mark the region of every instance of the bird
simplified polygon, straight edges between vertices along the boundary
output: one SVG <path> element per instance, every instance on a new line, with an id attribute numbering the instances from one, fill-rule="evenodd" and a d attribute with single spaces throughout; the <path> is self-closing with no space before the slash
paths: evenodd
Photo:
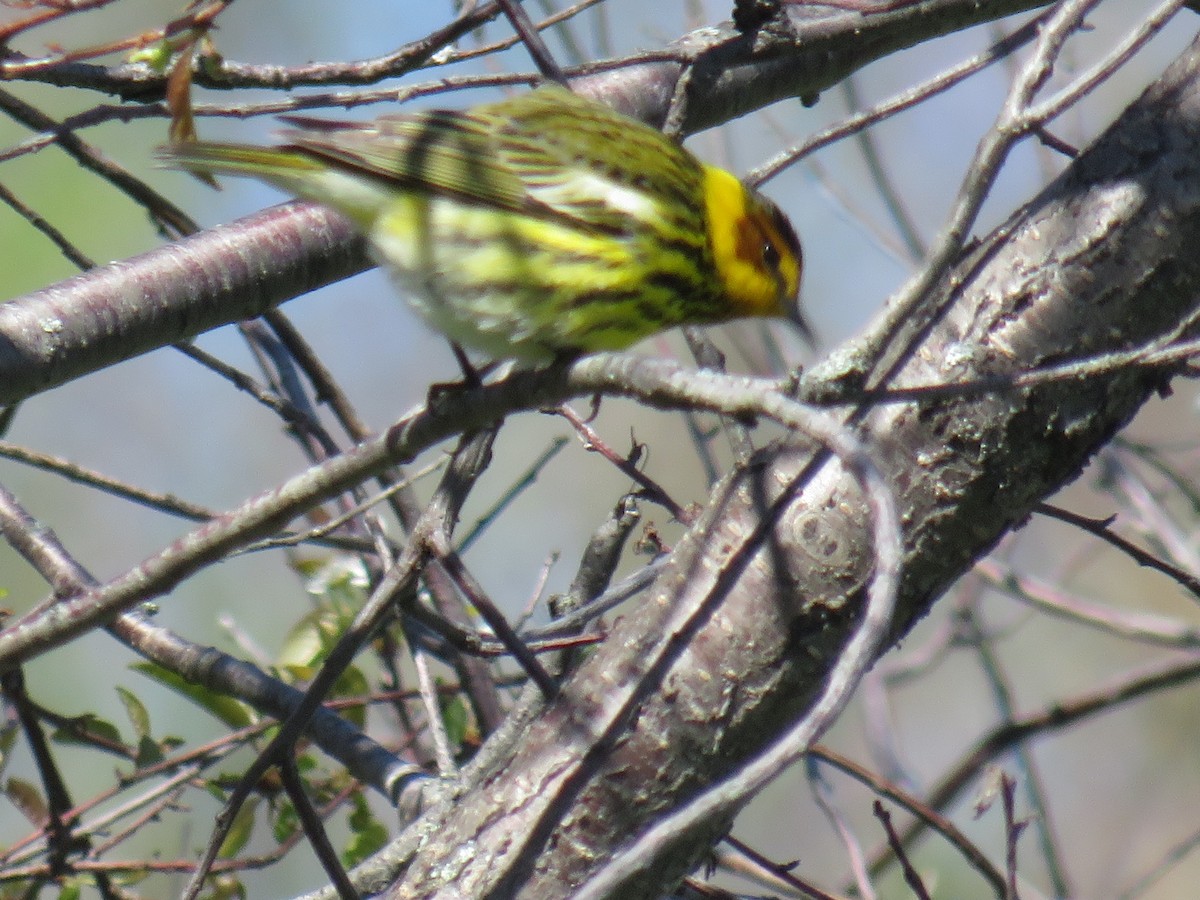
<path id="1" fill-rule="evenodd" d="M 677 140 L 606 105 L 551 83 L 500 100 L 463 109 L 436 109 L 384 115 L 370 122 L 340 122 L 288 116 L 277 147 L 182 140 L 158 149 L 165 165 L 199 174 L 254 176 L 298 197 L 323 204 L 348 217 L 417 312 L 437 332 L 492 359 L 535 364 L 626 347 L 673 326 L 716 324 L 747 317 L 790 318 L 810 345 L 814 335 L 798 305 L 803 259 L 799 237 L 780 207 L 727 171 L 699 160 Z"/>

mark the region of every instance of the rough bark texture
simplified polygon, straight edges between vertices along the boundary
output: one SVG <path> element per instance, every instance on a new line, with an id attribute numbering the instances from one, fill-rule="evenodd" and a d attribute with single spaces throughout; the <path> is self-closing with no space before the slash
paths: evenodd
<path id="1" fill-rule="evenodd" d="M 263 211 L 224 229 L 210 231 L 125 261 L 116 262 L 0 306 L 0 404 L 12 403 L 99 369 L 226 323 L 259 316 L 286 299 L 344 278 L 367 267 L 364 243 L 342 217 L 322 207 L 294 202 Z M 205 261 L 219 253 L 227 264 L 219 271 Z"/>
<path id="2" fill-rule="evenodd" d="M 769 449 L 718 488 L 703 519 L 678 548 L 675 565 L 586 661 L 560 696 L 530 725 L 507 757 L 451 808 L 432 812 L 419 827 L 425 842 L 389 897 L 565 897 L 639 830 L 733 769 L 804 713 L 855 622 L 869 561 L 867 516 L 853 484 L 836 465 L 826 465 L 779 517 L 774 531 L 763 527 L 764 511 L 811 458 L 803 447 Z M 1200 286 L 1200 52 L 1194 45 L 1066 174 L 959 264 L 952 280 L 962 284 L 953 308 L 896 380 L 897 385 L 927 384 L 1028 369 L 1136 345 L 1168 331 L 1194 314 Z M 1046 384 L 1032 390 L 882 406 L 867 419 L 862 434 L 882 454 L 900 505 L 908 555 L 894 638 L 903 635 L 952 581 L 1045 497 L 1076 476 L 1094 453 L 1165 383 L 1163 371 L 1127 368 L 1099 378 Z M 681 834 L 675 848 L 646 877 L 618 892 L 621 898 L 656 897 L 687 871 L 727 823 L 713 820 L 700 833 Z M 665 655 L 669 663 L 647 672 L 647 662 Z"/>

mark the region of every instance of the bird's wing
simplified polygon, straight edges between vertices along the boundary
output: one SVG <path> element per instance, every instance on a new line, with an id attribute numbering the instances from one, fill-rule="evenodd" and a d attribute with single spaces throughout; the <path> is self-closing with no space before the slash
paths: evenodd
<path id="1" fill-rule="evenodd" d="M 465 201 L 516 211 L 527 211 L 530 200 L 522 181 L 500 164 L 486 121 L 468 111 L 432 110 L 409 115 L 385 116 L 368 123 L 345 123 L 293 118 L 287 119 L 293 126 L 280 134 L 287 144 L 354 171 L 374 176 L 417 191 L 458 197 Z"/>
<path id="2" fill-rule="evenodd" d="M 700 164 L 677 143 L 653 129 L 592 100 L 583 98 L 553 84 L 480 109 L 496 122 L 494 147 L 505 169 L 518 174 L 529 197 L 558 214 L 599 230 L 627 231 L 636 220 L 653 225 L 663 214 L 663 209 L 695 209 L 700 181 Z"/>
<path id="3" fill-rule="evenodd" d="M 569 219 L 580 225 L 602 231 L 625 232 L 633 219 L 652 222 L 661 214 L 658 204 L 668 203 L 676 210 L 696 207 L 700 165 L 684 149 L 651 128 L 557 86 L 546 86 L 511 98 L 465 110 L 432 110 L 409 115 L 385 116 L 364 125 L 291 118 L 296 127 L 282 133 L 288 144 L 352 169 L 408 186 L 522 214 Z"/>

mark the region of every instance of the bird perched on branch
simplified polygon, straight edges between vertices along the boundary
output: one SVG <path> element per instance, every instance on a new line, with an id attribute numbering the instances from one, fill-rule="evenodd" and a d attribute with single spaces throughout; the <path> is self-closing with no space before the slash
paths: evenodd
<path id="1" fill-rule="evenodd" d="M 377 260 L 391 272 L 415 308 L 431 326 L 454 341 L 494 357 L 538 362 L 589 352 L 621 349 L 671 326 L 712 324 L 748 317 L 787 317 L 811 340 L 812 334 L 797 305 L 803 257 L 795 231 L 777 205 L 724 170 L 702 163 L 675 140 L 642 123 L 553 84 L 509 98 L 463 110 L 437 110 L 385 116 L 368 123 L 339 123 L 293 118 L 276 148 L 199 142 L 179 142 L 159 151 L 169 165 L 200 173 L 254 176 L 343 213 L 365 234 Z"/>

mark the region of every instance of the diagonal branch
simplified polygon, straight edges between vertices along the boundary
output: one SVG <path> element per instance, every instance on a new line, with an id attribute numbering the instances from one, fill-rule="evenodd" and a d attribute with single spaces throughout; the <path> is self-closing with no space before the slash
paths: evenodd
<path id="1" fill-rule="evenodd" d="M 388 897 L 499 896 L 558 897 L 573 895 L 625 844 L 712 784 L 724 782 L 805 715 L 858 622 L 869 564 L 869 512 L 845 473 L 829 466 L 808 485 L 760 545 L 749 544 L 767 509 L 812 459 L 812 448 L 777 445 L 725 480 L 655 586 L 503 755 L 474 776 L 457 805 L 433 809 L 417 831 L 438 836 L 398 877 Z M 953 292 L 952 307 L 894 379 L 897 387 L 993 376 L 1152 342 L 1163 334 L 1194 332 L 1200 274 L 1200 69 L 1198 41 L 1044 192 L 959 262 L 929 302 L 936 305 Z M 876 450 L 896 492 L 905 535 L 905 566 L 892 640 L 901 637 L 947 587 L 1008 530 L 1020 526 L 1041 499 L 1078 475 L 1089 459 L 1166 382 L 1171 370 L 1121 365 L 1071 382 L 1047 382 L 997 394 L 889 404 L 875 409 L 864 421 L 862 438 Z M 748 798 L 743 795 L 699 823 L 684 819 L 611 897 L 656 897 L 692 868 Z M 630 729 L 615 746 L 595 743 L 593 725 L 616 696 L 635 690 L 683 614 L 707 604 L 712 612 L 639 707 Z M 551 830 L 533 827 L 560 795 L 562 774 L 588 758 L 594 774 L 563 808 Z M 748 553 L 751 557 L 714 602 L 714 581 Z M 534 858 L 537 864 L 514 873 L 513 862 Z"/>

